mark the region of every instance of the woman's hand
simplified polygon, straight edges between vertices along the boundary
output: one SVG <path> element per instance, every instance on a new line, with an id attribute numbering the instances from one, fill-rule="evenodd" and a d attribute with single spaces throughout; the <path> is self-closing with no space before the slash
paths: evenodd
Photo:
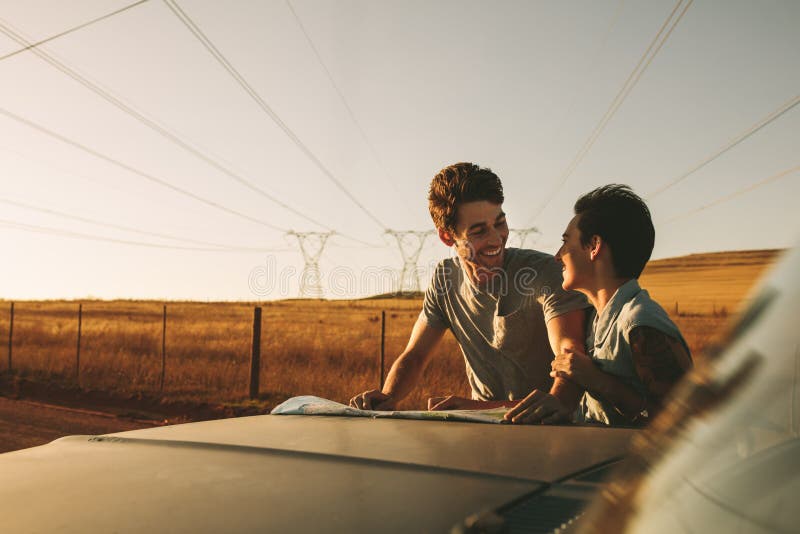
<path id="1" fill-rule="evenodd" d="M 595 390 L 599 376 L 602 372 L 594 363 L 591 358 L 584 354 L 573 350 L 568 349 L 555 357 L 551 364 L 551 369 L 550 376 L 554 378 L 564 378 L 572 381 L 588 390 Z"/>

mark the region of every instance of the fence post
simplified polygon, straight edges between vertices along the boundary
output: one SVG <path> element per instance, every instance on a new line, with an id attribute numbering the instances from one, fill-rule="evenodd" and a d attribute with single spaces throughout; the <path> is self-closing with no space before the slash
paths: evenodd
<path id="1" fill-rule="evenodd" d="M 167 307 L 165 304 L 163 307 L 162 340 L 161 353 L 161 361 L 160 384 L 160 390 L 162 393 L 164 389 L 165 377 L 166 351 L 165 352 L 166 340 L 165 342 L 166 336 L 167 312 Z"/>
<path id="2" fill-rule="evenodd" d="M 11 371 L 12 369 L 12 348 L 13 336 L 14 314 L 14 302 L 11 302 L 10 307 L 10 321 L 9 326 L 8 349 L 8 370 Z"/>
<path id="3" fill-rule="evenodd" d="M 252 341 L 252 346 L 250 372 L 249 399 L 256 399 L 259 393 L 260 365 L 261 326 L 261 317 L 262 307 L 255 307 L 254 311 Z"/>
<path id="4" fill-rule="evenodd" d="M 76 355 L 76 380 L 79 384 L 80 380 L 80 354 L 81 342 L 82 320 L 82 303 L 79 303 L 78 314 L 78 327 L 77 332 Z"/>
<path id="5" fill-rule="evenodd" d="M 385 358 L 385 340 L 386 314 L 385 310 L 382 310 L 381 315 L 381 324 L 380 347 L 380 368 L 379 389 L 383 389 L 384 384 L 384 380 Z"/>

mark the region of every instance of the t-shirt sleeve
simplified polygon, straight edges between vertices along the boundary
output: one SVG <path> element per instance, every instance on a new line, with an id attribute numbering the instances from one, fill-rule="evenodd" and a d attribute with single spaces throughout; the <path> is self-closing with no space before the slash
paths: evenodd
<path id="1" fill-rule="evenodd" d="M 553 257 L 549 257 L 541 263 L 539 270 L 541 277 L 541 282 L 538 299 L 543 308 L 545 323 L 553 318 L 575 310 L 584 309 L 591 306 L 584 295 L 575 291 L 565 291 L 562 287 L 563 278 L 560 266 Z"/>
<path id="2" fill-rule="evenodd" d="M 446 328 L 450 328 L 451 324 L 443 308 L 442 304 L 446 289 L 444 274 L 441 263 L 435 271 L 430 283 L 425 293 L 423 303 L 423 308 L 421 314 L 430 325 Z"/>

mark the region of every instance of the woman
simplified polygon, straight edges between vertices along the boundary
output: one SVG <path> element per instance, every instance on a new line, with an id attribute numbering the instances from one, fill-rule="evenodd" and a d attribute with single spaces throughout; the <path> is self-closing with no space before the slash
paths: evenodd
<path id="1" fill-rule="evenodd" d="M 551 376 L 571 380 L 586 390 L 576 413 L 576 422 L 595 422 L 611 425 L 643 425 L 659 410 L 666 394 L 692 365 L 689 349 L 678 328 L 663 309 L 638 285 L 638 279 L 652 252 L 655 234 L 649 210 L 643 200 L 627 186 L 611 184 L 596 189 L 579 198 L 574 207 L 575 214 L 563 234 L 563 243 L 556 256 L 563 269 L 563 288 L 584 293 L 595 309 L 587 322 L 587 355 L 574 352 L 558 354 L 551 364 Z"/>

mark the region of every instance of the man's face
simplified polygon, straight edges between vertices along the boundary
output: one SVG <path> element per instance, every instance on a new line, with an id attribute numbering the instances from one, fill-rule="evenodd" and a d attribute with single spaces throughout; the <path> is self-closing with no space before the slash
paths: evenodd
<path id="1" fill-rule="evenodd" d="M 488 201 L 475 201 L 462 204 L 458 207 L 455 232 L 452 236 L 458 255 L 467 264 L 469 276 L 477 283 L 484 283 L 491 279 L 495 273 L 503 267 L 505 247 L 509 233 L 506 217 L 501 205 L 492 203 Z"/>
<path id="2" fill-rule="evenodd" d="M 590 257 L 590 248 L 581 244 L 581 235 L 578 226 L 579 215 L 576 215 L 569 223 L 562 236 L 562 245 L 554 257 L 562 266 L 563 280 L 562 287 L 566 290 L 575 290 L 586 288 L 593 272 Z"/>

